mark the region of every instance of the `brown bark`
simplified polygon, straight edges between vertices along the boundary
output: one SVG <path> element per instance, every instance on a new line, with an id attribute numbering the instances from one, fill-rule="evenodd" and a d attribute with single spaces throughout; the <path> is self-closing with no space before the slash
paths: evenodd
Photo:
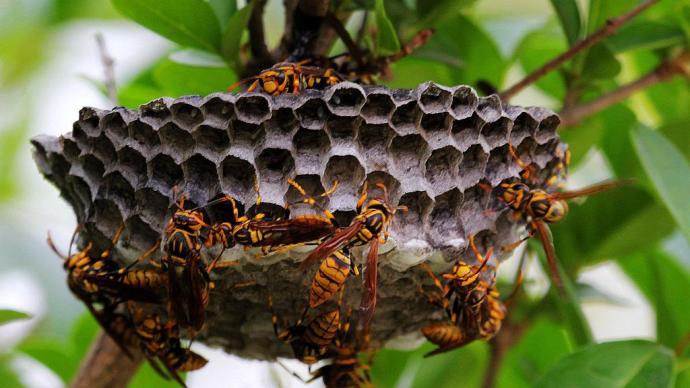
<path id="1" fill-rule="evenodd" d="M 89 352 L 83 361 L 77 373 L 70 384 L 70 388 L 126 387 L 129 382 L 135 374 L 141 364 L 143 357 L 140 352 L 132 352 L 132 358 L 128 357 L 114 341 L 104 332 L 100 332 L 93 343 Z"/>

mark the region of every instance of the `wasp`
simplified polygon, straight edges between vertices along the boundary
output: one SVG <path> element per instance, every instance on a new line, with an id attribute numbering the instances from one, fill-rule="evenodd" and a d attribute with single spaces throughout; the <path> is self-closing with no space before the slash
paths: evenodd
<path id="1" fill-rule="evenodd" d="M 342 288 L 346 280 L 352 271 L 355 275 L 359 275 L 358 269 L 351 258 L 348 248 L 344 248 L 337 250 L 322 261 L 316 273 L 315 273 L 309 293 L 309 304 L 311 308 L 315 308 L 327 301 Z"/>
<path id="2" fill-rule="evenodd" d="M 298 95 L 302 89 L 321 89 L 341 82 L 345 79 L 333 69 L 329 68 L 325 69 L 315 66 L 306 65 L 311 62 L 311 58 L 298 62 L 281 62 L 265 70 L 261 71 L 258 75 L 243 79 L 228 87 L 228 91 L 232 91 L 240 85 L 252 81 L 252 83 L 247 89 L 248 93 L 258 89 L 270 95 L 275 96 L 288 92 L 288 91 Z"/>
<path id="3" fill-rule="evenodd" d="M 540 189 L 532 189 L 528 184 L 521 182 L 503 182 L 495 190 L 495 195 L 513 211 L 516 218 L 524 219 L 527 223 L 528 236 L 501 249 L 506 250 L 513 250 L 523 242 L 536 234 L 538 234 L 544 249 L 553 281 L 559 291 L 563 292 L 555 251 L 549 236 L 550 234 L 547 224 L 555 223 L 563 219 L 567 214 L 569 209 L 567 200 L 591 195 L 611 190 L 633 182 L 630 180 L 620 180 L 616 181 L 606 181 L 578 190 L 550 193 Z M 529 178 L 532 173 L 529 168 L 519 159 L 512 146 L 510 146 L 511 153 L 523 170 L 521 174 L 523 179 Z M 568 153 L 566 152 L 564 158 L 565 162 L 563 168 L 567 168 Z"/>
<path id="4" fill-rule="evenodd" d="M 307 310 L 305 309 L 300 319 L 293 325 L 286 321 L 282 330 L 279 330 L 278 323 L 279 318 L 273 309 L 272 297 L 269 293 L 268 304 L 272 314 L 272 322 L 275 335 L 281 341 L 290 344 L 296 358 L 305 364 L 310 365 L 322 359 L 328 347 L 333 341 L 336 336 L 340 321 L 340 310 L 336 308 L 323 313 L 305 323 Z"/>
<path id="5" fill-rule="evenodd" d="M 216 242 L 222 242 L 224 246 L 238 244 L 247 247 L 261 247 L 264 255 L 277 249 L 284 249 L 308 242 L 319 240 L 335 232 L 337 225 L 335 218 L 329 211 L 323 210 L 323 216 L 315 215 L 300 215 L 290 218 L 282 219 L 266 220 L 264 213 L 259 213 L 251 217 L 244 215 L 240 216 L 239 208 L 234 198 L 227 195 L 221 199 L 232 206 L 233 217 L 232 221 L 216 224 L 211 227 L 210 237 L 206 241 L 206 246 L 211 246 Z M 296 182 L 289 178 L 288 183 L 304 196 L 303 202 L 316 207 L 316 200 L 306 195 L 304 189 Z M 338 185 L 336 180 L 331 188 L 319 196 L 327 197 L 335 191 Z M 257 195 L 257 205 L 261 203 L 261 197 Z M 285 211 L 289 213 L 289 206 Z"/>
<path id="6" fill-rule="evenodd" d="M 304 270 L 317 261 L 324 260 L 341 249 L 370 244 L 369 252 L 367 256 L 366 275 L 364 281 L 364 287 L 360 309 L 360 318 L 358 324 L 367 329 L 375 312 L 376 298 L 377 271 L 378 249 L 379 243 L 384 243 L 387 236 L 387 229 L 394 214 L 398 211 L 407 211 L 405 206 L 391 207 L 387 188 L 381 182 L 375 185 L 383 191 L 383 198 L 373 198 L 368 201 L 367 183 L 365 182 L 356 207 L 357 215 L 348 227 L 342 228 L 331 237 L 317 246 L 300 265 L 300 269 Z"/>
<path id="7" fill-rule="evenodd" d="M 209 226 L 204 221 L 203 214 L 198 210 L 184 210 L 184 195 L 180 195 L 177 207 L 165 229 L 166 242 L 164 246 L 164 254 L 161 262 L 163 271 L 167 273 L 168 279 L 169 303 L 169 311 L 181 327 L 190 329 L 193 333 L 201 329 L 205 320 L 205 312 L 209 297 L 209 290 L 211 282 L 207 267 L 202 264 L 200 251 L 202 245 L 201 230 Z"/>

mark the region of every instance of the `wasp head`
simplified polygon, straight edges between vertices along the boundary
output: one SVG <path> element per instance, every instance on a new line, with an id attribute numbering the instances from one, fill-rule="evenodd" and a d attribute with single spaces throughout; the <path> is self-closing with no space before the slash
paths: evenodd
<path id="1" fill-rule="evenodd" d="M 548 223 L 554 223 L 559 221 L 563 219 L 567 215 L 569 208 L 567 202 L 564 200 L 555 200 L 551 201 L 547 211 L 543 218 L 544 221 Z"/>

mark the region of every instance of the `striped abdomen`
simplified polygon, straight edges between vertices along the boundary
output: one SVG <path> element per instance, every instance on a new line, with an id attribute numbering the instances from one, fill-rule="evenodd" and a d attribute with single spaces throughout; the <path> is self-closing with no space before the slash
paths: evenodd
<path id="1" fill-rule="evenodd" d="M 336 309 L 322 314 L 310 322 L 302 338 L 305 343 L 318 347 L 326 347 L 333 341 L 337 333 L 338 327 L 340 320 L 340 311 Z"/>
<path id="2" fill-rule="evenodd" d="M 352 263 L 349 254 L 345 254 L 341 249 L 324 259 L 314 277 L 310 290 L 310 307 L 315 308 L 328 300 L 341 289 L 350 273 Z"/>
<path id="3" fill-rule="evenodd" d="M 426 339 L 431 342 L 442 347 L 461 342 L 464 338 L 464 335 L 461 329 L 453 323 L 448 322 L 446 323 L 434 323 L 424 326 L 421 330 Z"/>

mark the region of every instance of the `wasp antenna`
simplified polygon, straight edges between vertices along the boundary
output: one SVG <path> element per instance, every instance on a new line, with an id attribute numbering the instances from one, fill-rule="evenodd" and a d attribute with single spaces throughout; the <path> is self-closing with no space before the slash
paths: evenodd
<path id="1" fill-rule="evenodd" d="M 79 223 L 75 228 L 71 237 L 69 246 L 68 247 L 68 256 L 66 257 L 71 257 L 71 250 L 74 243 L 77 235 L 79 231 L 80 231 L 82 226 Z"/>
<path id="2" fill-rule="evenodd" d="M 336 190 L 339 184 L 339 182 L 338 180 L 334 180 L 331 188 L 320 195 L 322 197 L 330 197 Z"/>
<path id="3" fill-rule="evenodd" d="M 48 232 L 47 237 L 47 243 L 53 252 L 54 252 L 63 260 L 67 259 L 70 256 L 64 256 L 58 249 L 54 243 L 51 237 L 50 232 Z"/>
<path id="4" fill-rule="evenodd" d="M 251 80 L 253 80 L 257 78 L 255 77 L 250 77 L 238 81 L 228 87 L 227 90 L 228 92 L 232 91 L 238 87 L 239 86 Z"/>

